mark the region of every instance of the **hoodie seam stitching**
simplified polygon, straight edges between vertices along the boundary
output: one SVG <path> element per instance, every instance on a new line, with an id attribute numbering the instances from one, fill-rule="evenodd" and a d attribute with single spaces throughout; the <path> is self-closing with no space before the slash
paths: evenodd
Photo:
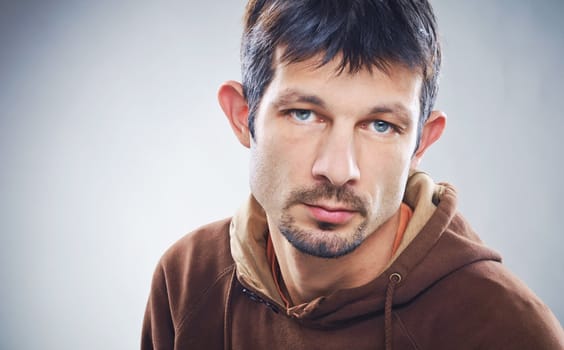
<path id="1" fill-rule="evenodd" d="M 419 347 L 413 338 L 412 334 L 410 333 L 397 312 L 393 312 L 392 314 L 395 318 L 399 324 L 400 327 L 404 333 L 407 337 L 409 341 L 415 350 L 419 350 L 420 349 Z"/>
<path id="2" fill-rule="evenodd" d="M 206 288 L 204 290 L 192 307 L 189 308 L 183 318 L 179 322 L 175 328 L 175 332 L 180 333 L 180 331 L 189 318 L 200 308 L 202 302 L 210 291 L 227 275 L 234 270 L 234 264 L 232 264 L 223 270 L 222 270 L 215 280 Z"/>

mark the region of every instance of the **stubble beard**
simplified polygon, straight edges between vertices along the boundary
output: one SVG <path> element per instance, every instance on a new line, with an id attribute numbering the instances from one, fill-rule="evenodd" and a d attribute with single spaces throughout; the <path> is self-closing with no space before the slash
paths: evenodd
<path id="1" fill-rule="evenodd" d="M 352 252 L 362 244 L 366 237 L 366 221 L 364 221 L 355 228 L 351 234 L 329 230 L 321 223 L 316 231 L 310 230 L 310 231 L 299 228 L 295 223 L 293 217 L 284 214 L 279 225 L 279 230 L 281 233 L 292 246 L 302 253 L 316 257 L 329 259 L 332 258 L 339 258 Z"/>
<path id="2" fill-rule="evenodd" d="M 362 244 L 367 236 L 367 203 L 347 187 L 339 187 L 326 183 L 310 189 L 304 189 L 292 192 L 286 204 L 279 222 L 278 228 L 280 232 L 293 247 L 302 253 L 316 257 L 329 259 L 341 257 L 352 252 Z M 334 199 L 358 212 L 364 219 L 355 227 L 349 228 L 350 232 L 341 231 L 332 223 L 317 222 L 317 229 L 303 229 L 297 225 L 294 218 L 289 214 L 289 210 L 294 204 L 313 203 L 321 199 Z"/>

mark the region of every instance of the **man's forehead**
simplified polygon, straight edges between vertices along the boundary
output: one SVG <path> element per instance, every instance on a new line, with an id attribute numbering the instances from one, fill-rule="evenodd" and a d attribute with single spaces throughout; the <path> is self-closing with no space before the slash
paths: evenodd
<path id="1" fill-rule="evenodd" d="M 368 63 L 357 65 L 353 65 L 351 61 L 344 56 L 342 52 L 338 52 L 330 58 L 326 52 L 322 51 L 300 57 L 298 57 L 294 54 L 290 54 L 291 50 L 287 45 L 279 45 L 276 49 L 273 59 L 272 66 L 275 75 L 282 67 L 287 69 L 289 66 L 299 67 L 300 69 L 314 71 L 329 66 L 334 69 L 325 72 L 333 76 L 338 76 L 344 74 L 354 75 L 362 71 L 382 73 L 391 77 L 395 72 L 400 71 L 404 73 L 416 74 L 423 78 L 421 68 L 417 67 L 409 67 L 401 62 L 384 59 L 374 59 L 375 63 Z"/>
<path id="2" fill-rule="evenodd" d="M 311 88 L 324 90 L 330 86 L 336 86 L 331 82 L 338 81 L 352 81 L 354 86 L 363 86 L 367 90 L 372 90 L 376 87 L 380 89 L 385 88 L 381 93 L 398 94 L 407 97 L 419 97 L 422 84 L 422 76 L 401 64 L 390 63 L 384 71 L 372 65 L 372 69 L 362 68 L 354 72 L 341 69 L 342 57 L 336 57 L 328 62 L 323 61 L 324 57 L 322 53 L 315 56 L 298 61 L 282 61 L 283 52 L 277 52 L 276 64 L 273 68 L 274 73 L 270 86 L 276 85 L 278 92 L 289 87 L 302 90 L 307 86 Z"/>

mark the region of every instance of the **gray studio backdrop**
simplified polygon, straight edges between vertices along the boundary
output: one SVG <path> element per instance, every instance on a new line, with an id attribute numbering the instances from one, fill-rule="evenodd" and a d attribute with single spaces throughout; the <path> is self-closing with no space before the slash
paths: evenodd
<path id="1" fill-rule="evenodd" d="M 216 102 L 216 89 L 223 80 L 239 78 L 238 49 L 244 1 L 15 1 L 0 3 L 0 349 L 138 349 L 141 323 L 153 269 L 163 251 L 185 233 L 204 223 L 231 215 L 248 194 L 246 150 L 238 144 Z M 564 36 L 564 1 L 504 0 L 457 1 L 434 0 L 444 43 L 445 60 L 438 106 L 449 115 L 447 133 L 429 152 L 421 167 L 438 180 L 451 182 L 458 187 L 460 208 L 484 240 L 503 254 L 506 264 L 550 306 L 562 323 L 564 319 L 564 261 L 560 201 L 564 196 L 562 158 L 564 123 L 562 116 Z"/>

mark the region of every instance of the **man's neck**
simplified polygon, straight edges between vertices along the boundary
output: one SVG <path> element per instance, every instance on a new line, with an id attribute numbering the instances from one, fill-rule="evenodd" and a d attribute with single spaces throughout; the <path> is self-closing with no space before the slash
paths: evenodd
<path id="1" fill-rule="evenodd" d="M 356 250 L 342 257 L 334 259 L 319 258 L 299 252 L 284 238 L 276 228 L 269 227 L 274 248 L 285 286 L 293 305 L 297 305 L 308 302 L 318 297 L 327 295 L 337 290 L 357 287 L 366 284 L 380 275 L 391 259 L 393 242 L 396 235 L 399 222 L 399 210 L 376 231 L 371 234 Z"/>

